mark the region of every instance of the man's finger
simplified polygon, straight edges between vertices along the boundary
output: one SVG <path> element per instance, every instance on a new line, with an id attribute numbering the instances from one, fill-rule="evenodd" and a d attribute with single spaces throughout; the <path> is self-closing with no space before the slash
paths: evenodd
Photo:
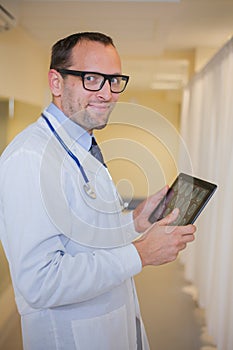
<path id="1" fill-rule="evenodd" d="M 179 214 L 179 210 L 178 208 L 174 208 L 172 212 L 165 217 L 159 221 L 158 222 L 159 225 L 162 226 L 166 226 L 172 224 L 177 218 Z"/>

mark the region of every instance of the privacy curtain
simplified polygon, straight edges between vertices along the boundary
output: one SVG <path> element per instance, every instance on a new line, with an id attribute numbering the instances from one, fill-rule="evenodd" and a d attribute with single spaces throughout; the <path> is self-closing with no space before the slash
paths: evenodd
<path id="1" fill-rule="evenodd" d="M 188 149 L 192 166 L 193 175 L 215 182 L 218 186 L 217 192 L 197 222 L 197 228 L 196 241 L 182 254 L 181 258 L 185 265 L 186 277 L 198 288 L 198 297 L 200 306 L 205 308 L 207 325 L 209 333 L 215 340 L 218 350 L 233 350 L 233 344 L 233 40 L 231 39 L 213 58 L 200 73 L 196 74 L 184 91 L 181 125 L 181 135 Z M 180 166 L 182 171 L 187 170 L 181 153 Z"/>

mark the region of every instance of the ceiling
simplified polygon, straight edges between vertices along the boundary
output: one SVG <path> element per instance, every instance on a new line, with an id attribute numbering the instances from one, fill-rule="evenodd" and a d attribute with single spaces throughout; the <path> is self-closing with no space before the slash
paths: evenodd
<path id="1" fill-rule="evenodd" d="M 70 1 L 66 0 L 52 0 L 48 1 L 42 0 L 1 0 L 1 4 L 17 16 L 17 24 L 24 28 L 30 35 L 48 50 L 55 41 L 65 36 L 78 31 L 101 31 L 112 37 L 122 57 L 124 73 L 132 76 L 135 87 L 141 88 L 152 87 L 156 89 L 179 88 L 186 83 L 188 78 L 189 64 L 187 59 L 176 58 L 178 53 L 185 50 L 206 49 L 216 50 L 222 46 L 231 36 L 233 32 L 233 0 L 164 0 L 158 1 L 154 0 L 146 1 L 133 0 L 123 1 L 113 1 L 109 0 L 101 1 L 77 0 Z M 165 52 L 176 52 L 176 56 L 167 58 Z"/>

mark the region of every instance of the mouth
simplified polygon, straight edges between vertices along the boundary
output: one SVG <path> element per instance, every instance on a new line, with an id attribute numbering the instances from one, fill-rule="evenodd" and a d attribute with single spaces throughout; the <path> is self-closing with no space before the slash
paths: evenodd
<path id="1" fill-rule="evenodd" d="M 111 111 L 112 107 L 112 105 L 111 104 L 101 103 L 89 103 L 87 107 L 89 109 L 98 113 L 107 113 L 105 112 Z"/>

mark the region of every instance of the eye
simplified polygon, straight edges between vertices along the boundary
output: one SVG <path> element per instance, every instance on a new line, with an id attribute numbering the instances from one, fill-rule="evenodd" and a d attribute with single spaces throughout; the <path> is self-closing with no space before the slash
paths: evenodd
<path id="1" fill-rule="evenodd" d="M 91 75 L 85 75 L 85 80 L 89 82 L 91 82 L 95 81 L 96 77 Z"/>
<path id="2" fill-rule="evenodd" d="M 84 78 L 86 82 L 90 84 L 90 83 L 93 84 L 99 83 L 102 79 L 102 77 L 100 75 L 96 74 L 85 74 L 85 77 Z"/>
<path id="3" fill-rule="evenodd" d="M 118 85 L 120 84 L 122 79 L 120 78 L 122 77 L 114 76 L 116 77 L 112 77 L 111 80 L 111 84 Z"/>

